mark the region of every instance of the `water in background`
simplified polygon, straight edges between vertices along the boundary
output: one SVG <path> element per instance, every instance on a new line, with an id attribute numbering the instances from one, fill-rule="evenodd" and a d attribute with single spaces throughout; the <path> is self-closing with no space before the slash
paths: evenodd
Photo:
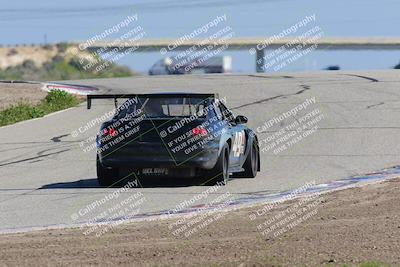
<path id="1" fill-rule="evenodd" d="M 269 36 L 280 32 L 308 15 L 316 14 L 316 24 L 322 28 L 326 37 L 359 36 L 400 36 L 400 13 L 400 0 L 384 0 L 380 1 L 370 0 L 335 1 L 327 0 L 218 0 L 172 0 L 168 1 L 156 0 L 139 0 L 135 1 L 121 0 L 108 1 L 104 0 L 89 1 L 71 0 L 63 2 L 46 0 L 27 1 L 23 0 L 6 1 L 0 0 L 0 44 L 4 45 L 13 44 L 50 43 L 64 41 L 79 41 L 86 40 L 121 21 L 129 14 L 137 13 L 139 18 L 137 23 L 143 27 L 147 34 L 146 38 L 177 38 L 192 31 L 219 15 L 227 14 L 227 25 L 232 27 L 236 37 Z M 366 69 L 388 69 L 400 62 L 400 51 L 314 51 L 281 70 L 284 71 L 300 71 L 319 70 L 331 65 L 338 65 L 345 70 Z M 127 65 L 140 72 L 146 72 L 153 63 L 163 56 L 158 53 L 139 53 L 125 57 L 118 63 Z M 233 56 L 233 71 L 238 72 L 253 72 L 255 68 L 255 59 L 246 51 L 228 51 L 223 54 Z"/>

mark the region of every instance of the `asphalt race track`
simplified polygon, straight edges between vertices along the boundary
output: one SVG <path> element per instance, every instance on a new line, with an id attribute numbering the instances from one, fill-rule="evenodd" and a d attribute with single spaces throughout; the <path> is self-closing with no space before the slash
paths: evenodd
<path id="1" fill-rule="evenodd" d="M 301 186 L 312 181 L 319 183 L 374 171 L 400 164 L 400 72 L 392 71 L 293 73 L 262 75 L 197 75 L 145 77 L 76 81 L 70 83 L 96 86 L 106 93 L 183 92 L 218 92 L 222 98 L 226 96 L 228 106 L 236 113 L 248 116 L 250 128 L 256 129 L 272 118 L 290 110 L 314 96 L 317 102 L 298 113 L 296 119 L 317 107 L 323 116 L 316 131 L 284 151 L 274 154 L 272 150 L 261 153 L 261 171 L 255 179 L 233 179 L 224 187 L 196 204 L 206 202 L 228 191 L 235 197 L 252 196 L 259 194 L 271 193 Z M 112 101 L 94 102 L 91 110 L 86 110 L 86 104 L 39 119 L 32 120 L 0 128 L 0 233 L 9 230 L 43 226 L 64 225 L 86 221 L 88 217 L 75 216 L 79 210 L 113 192 L 116 188 L 99 188 L 96 180 L 95 149 L 85 153 L 80 146 L 80 142 L 97 133 L 98 124 L 73 138 L 72 133 L 95 118 L 102 115 L 113 108 Z M 144 213 L 170 209 L 204 191 L 207 187 L 194 185 L 187 181 L 178 180 L 148 187 L 130 189 L 119 196 L 126 197 L 140 191 L 146 199 L 140 207 L 140 213 Z M 257 134 L 261 140 L 290 124 L 290 119 Z M 106 204 L 112 205 L 113 201 Z"/>

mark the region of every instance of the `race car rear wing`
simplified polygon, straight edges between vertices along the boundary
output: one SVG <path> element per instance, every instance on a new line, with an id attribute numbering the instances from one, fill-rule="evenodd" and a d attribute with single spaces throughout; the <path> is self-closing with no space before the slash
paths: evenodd
<path id="1" fill-rule="evenodd" d="M 216 99 L 218 98 L 218 94 L 210 93 L 203 94 L 199 93 L 159 93 L 155 94 L 91 94 L 87 95 L 87 109 L 91 109 L 91 105 L 92 99 L 114 99 L 114 104 L 117 109 L 118 99 L 127 99 L 139 97 L 148 98 L 160 98 L 167 97 L 165 98 L 172 97 L 170 98 L 177 97 L 187 97 L 212 98 Z"/>

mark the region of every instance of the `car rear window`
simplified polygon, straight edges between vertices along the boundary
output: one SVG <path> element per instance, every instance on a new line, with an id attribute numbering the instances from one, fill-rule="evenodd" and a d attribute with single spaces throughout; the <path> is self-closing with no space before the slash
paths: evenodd
<path id="1" fill-rule="evenodd" d="M 130 104 L 126 108 L 119 110 L 118 115 L 119 118 L 134 114 L 137 116 L 144 114 L 148 117 L 154 118 L 177 117 L 189 117 L 197 114 L 201 118 L 206 116 L 205 112 L 205 108 L 208 103 L 208 99 L 204 98 L 192 97 L 155 97 L 145 98 L 139 97 L 137 103 L 130 101 Z M 140 115 L 138 111 L 141 111 Z"/>

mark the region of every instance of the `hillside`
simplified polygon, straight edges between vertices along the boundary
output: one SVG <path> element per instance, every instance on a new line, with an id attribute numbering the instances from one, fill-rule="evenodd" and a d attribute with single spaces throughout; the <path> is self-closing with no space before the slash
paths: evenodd
<path id="1" fill-rule="evenodd" d="M 110 62 L 106 64 L 109 66 L 103 70 L 97 72 L 95 68 L 85 69 L 81 62 L 87 62 L 96 61 L 98 66 L 105 61 L 86 52 L 79 50 L 76 46 L 64 43 L 61 44 L 38 46 L 0 47 L 0 80 L 35 80 L 39 81 L 58 80 L 76 79 L 99 78 L 124 77 L 133 75 L 135 74 L 127 67 L 117 65 Z"/>

